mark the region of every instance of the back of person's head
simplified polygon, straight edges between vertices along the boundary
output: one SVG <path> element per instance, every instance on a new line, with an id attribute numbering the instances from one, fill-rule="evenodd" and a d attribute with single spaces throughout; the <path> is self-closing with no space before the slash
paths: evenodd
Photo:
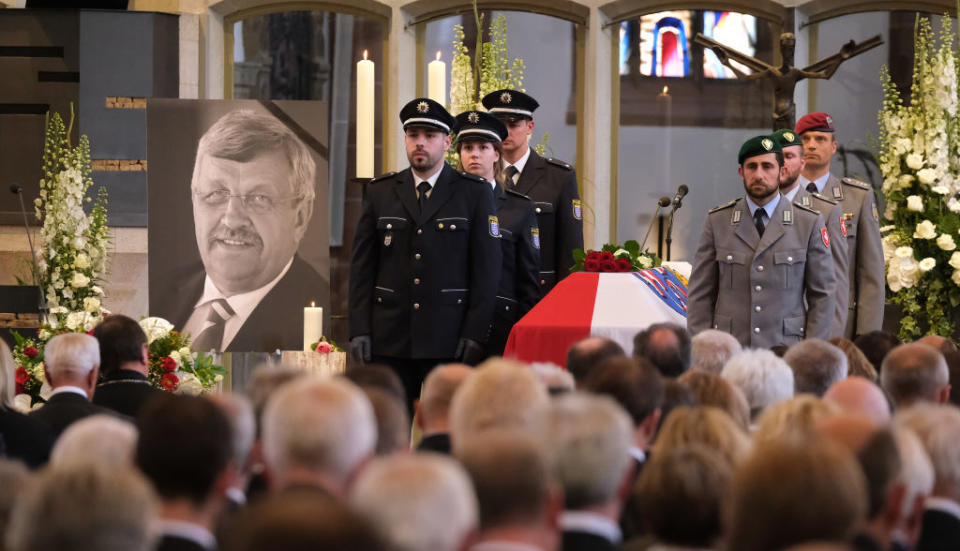
<path id="1" fill-rule="evenodd" d="M 0 458 L 0 548 L 3 548 L 2 534 L 7 534 L 12 511 L 20 501 L 22 494 L 32 480 L 33 475 L 27 466 L 19 461 Z"/>
<path id="2" fill-rule="evenodd" d="M 691 366 L 695 369 L 711 373 L 720 374 L 728 360 L 742 352 L 742 346 L 737 339 L 728 333 L 721 331 L 710 329 L 699 333 L 692 338 Z"/>
<path id="3" fill-rule="evenodd" d="M 895 426 L 908 428 L 918 437 L 928 455 L 934 470 L 934 482 L 933 495 L 960 502 L 960 410 L 951 406 L 937 405 L 929 403 L 919 403 L 911 407 L 897 413 L 895 417 Z"/>
<path id="4" fill-rule="evenodd" d="M 232 460 L 237 469 L 247 469 L 255 439 L 256 425 L 252 406 L 249 400 L 242 395 L 230 393 L 214 393 L 205 397 L 210 400 L 224 413 L 230 425 L 232 440 Z"/>
<path id="5" fill-rule="evenodd" d="M 93 370 L 97 369 L 100 363 L 100 355 L 99 344 L 95 338 L 84 333 L 65 333 L 55 336 L 48 341 L 44 348 L 44 359 L 45 369 L 51 379 L 49 383 L 54 387 L 87 377 Z"/>
<path id="6" fill-rule="evenodd" d="M 915 342 L 933 347 L 942 353 L 955 352 L 958 350 L 956 344 L 949 338 L 938 335 L 927 335 L 915 341 Z"/>
<path id="7" fill-rule="evenodd" d="M 867 502 L 864 476 L 854 457 L 847 449 L 827 440 L 778 440 L 760 445 L 734 473 L 729 508 L 727 536 L 727 548 L 739 551 L 767 551 L 809 541 L 847 541 L 866 516 Z"/>
<path id="8" fill-rule="evenodd" d="M 541 410 L 546 407 L 550 399 L 543 385 L 527 366 L 521 363 L 495 358 L 484 362 L 458 387 L 451 404 L 451 438 L 454 449 L 487 430 L 496 429 L 514 429 L 536 434 Z"/>
<path id="9" fill-rule="evenodd" d="M 658 413 L 663 399 L 663 383 L 659 372 L 645 360 L 623 357 L 613 357 L 606 360 L 590 373 L 583 383 L 582 390 L 596 394 L 609 396 L 618 402 L 630 416 L 634 426 L 639 426 L 652 415 Z"/>
<path id="10" fill-rule="evenodd" d="M 753 441 L 758 445 L 763 442 L 781 439 L 802 439 L 811 437 L 818 424 L 825 419 L 842 412 L 839 406 L 812 395 L 807 394 L 798 396 L 767 409 L 758 419 L 756 429 L 753 434 Z"/>
<path id="11" fill-rule="evenodd" d="M 305 370 L 291 366 L 286 366 L 270 363 L 263 363 L 255 368 L 248 383 L 246 392 L 254 411 L 258 437 L 262 432 L 263 413 L 269 399 L 276 390 L 288 382 L 307 375 Z"/>
<path id="12" fill-rule="evenodd" d="M 861 415 L 870 419 L 879 425 L 887 423 L 891 416 L 890 406 L 884 393 L 876 384 L 864 378 L 857 376 L 851 376 L 836 383 L 828 390 L 823 399 L 836 405 L 846 412 Z"/>
<path id="13" fill-rule="evenodd" d="M 634 339 L 634 345 L 633 356 L 648 359 L 660 372 L 665 377 L 677 377 L 688 370 L 691 364 L 691 337 L 686 328 L 674 323 L 655 323 L 636 335 Z"/>
<path id="14" fill-rule="evenodd" d="M 452 399 L 457 389 L 474 371 L 468 366 L 463 364 L 443 364 L 434 369 L 425 377 L 420 397 L 416 407 L 420 423 L 426 431 L 430 431 L 432 426 L 445 426 L 449 424 L 449 416 Z"/>
<path id="15" fill-rule="evenodd" d="M 321 549 L 367 551 L 388 551 L 390 547 L 371 522 L 339 500 L 335 500 L 322 493 L 305 488 L 295 488 L 269 495 L 245 508 L 234 522 L 223 547 L 224 551 L 311 551 Z"/>
<path id="16" fill-rule="evenodd" d="M 272 478 L 277 486 L 286 486 L 297 471 L 325 477 L 334 487 L 327 490 L 343 492 L 347 481 L 365 460 L 374 453 L 377 439 L 375 416 L 371 404 L 362 390 L 344 378 L 325 379 L 316 377 L 304 377 L 290 382 L 277 390 L 269 400 L 264 413 L 262 438 L 264 455 Z"/>
<path id="17" fill-rule="evenodd" d="M 728 414 L 732 420 L 746 432 L 750 429 L 750 409 L 746 399 L 740 389 L 736 387 L 719 375 L 700 371 L 689 371 L 677 379 L 692 389 L 698 406 L 709 406 L 719 408 Z"/>
<path id="18" fill-rule="evenodd" d="M 405 405 L 396 395 L 376 387 L 362 387 L 362 390 L 367 397 L 373 409 L 376 422 L 377 438 L 377 443 L 375 447 L 375 456 L 387 455 L 409 449 L 410 424 L 408 411 Z"/>
<path id="19" fill-rule="evenodd" d="M 637 501 L 641 523 L 657 541 L 664 544 L 694 548 L 712 548 L 722 531 L 722 501 L 728 495 L 733 466 L 712 449 L 698 444 L 690 444 L 666 451 L 663 455 L 654 455 L 646 464 L 633 489 L 633 494 Z"/>
<path id="20" fill-rule="evenodd" d="M 397 454 L 392 456 L 374 459 L 361 473 L 351 491 L 350 500 L 355 509 L 369 518 L 397 551 L 457 551 L 478 524 L 477 502 L 469 477 L 461 465 L 451 458 L 435 454 Z"/>
<path id="21" fill-rule="evenodd" d="M 100 367 L 100 375 L 106 375 L 120 368 L 125 364 L 146 362 L 144 347 L 148 341 L 147 336 L 137 321 L 123 315 L 113 314 L 106 317 L 94 328 L 93 333 L 99 344 L 101 362 Z"/>
<path id="22" fill-rule="evenodd" d="M 940 351 L 926 344 L 914 343 L 905 343 L 891 350 L 885 359 L 881 369 L 880 381 L 883 388 L 890 397 L 895 408 L 903 408 L 920 401 L 939 403 L 949 396 L 949 370 L 945 360 Z"/>
<path id="23" fill-rule="evenodd" d="M 886 356 L 892 349 L 901 344 L 901 340 L 896 335 L 879 330 L 876 330 L 859 336 L 854 340 L 854 344 L 860 349 L 878 372 L 882 372 L 882 363 Z"/>
<path id="24" fill-rule="evenodd" d="M 652 451 L 654 457 L 691 444 L 697 444 L 708 448 L 722 457 L 732 465 L 738 465 L 751 450 L 751 441 L 746 431 L 731 419 L 727 413 L 715 407 L 699 406 L 692 408 L 683 407 L 674 409 L 668 417 L 661 428 Z"/>
<path id="25" fill-rule="evenodd" d="M 359 387 L 364 388 L 378 388 L 393 395 L 404 404 L 406 404 L 407 398 L 403 383 L 397 374 L 390 367 L 379 364 L 363 364 L 361 365 L 352 365 L 344 374 L 345 377 Z"/>
<path id="26" fill-rule="evenodd" d="M 549 459 L 539 443 L 531 436 L 514 431 L 489 431 L 458 450 L 457 458 L 471 477 L 478 501 L 481 531 L 514 526 L 534 527 L 545 524 L 545 519 L 552 494 Z"/>
<path id="27" fill-rule="evenodd" d="M 683 383 L 671 378 L 667 378 L 663 380 L 663 399 L 661 403 L 661 414 L 657 429 L 659 431 L 665 420 L 674 409 L 681 407 L 687 407 L 691 408 L 697 405 L 696 398 L 693 391 L 690 387 Z"/>
<path id="28" fill-rule="evenodd" d="M 86 417 L 71 424 L 58 438 L 51 452 L 50 462 L 54 465 L 61 465 L 67 462 L 88 461 L 118 469 L 132 467 L 137 444 L 138 434 L 136 427 L 131 423 L 109 415 L 99 414 Z"/>
<path id="29" fill-rule="evenodd" d="M 27 488 L 13 511 L 6 537 L 7 550 L 16 551 L 92 550 L 103 551 L 146 551 L 154 549 L 153 526 L 156 507 L 155 498 L 149 484 L 138 472 L 130 468 L 118 469 L 87 462 L 73 462 L 43 470 Z"/>
<path id="30" fill-rule="evenodd" d="M 848 377 L 861 377 L 873 382 L 877 382 L 879 377 L 878 373 L 876 369 L 861 349 L 848 339 L 841 337 L 833 338 L 828 341 L 842 350 L 847 357 L 848 363 Z"/>
<path id="31" fill-rule="evenodd" d="M 566 368 L 573 376 L 577 383 L 583 381 L 592 369 L 610 357 L 619 356 L 624 356 L 625 352 L 619 344 L 611 339 L 599 337 L 589 337 L 576 342 L 568 348 L 567 355 Z"/>
<path id="32" fill-rule="evenodd" d="M 820 397 L 836 382 L 847 377 L 848 367 L 846 355 L 840 349 L 826 341 L 818 339 L 808 339 L 799 342 L 790 347 L 783 358 L 793 371 L 795 384 L 794 393 L 799 394 L 807 393 Z"/>
<path id="33" fill-rule="evenodd" d="M 723 368 L 722 377 L 743 392 L 749 406 L 751 418 L 755 418 L 768 407 L 790 399 L 794 393 L 794 383 L 793 372 L 787 363 L 768 350 L 757 349 L 744 351 L 730 359 Z"/>
<path id="34" fill-rule="evenodd" d="M 144 406 L 137 419 L 139 434 L 136 451 L 136 465 L 153 484 L 161 499 L 168 500 L 186 499 L 195 505 L 205 504 L 213 495 L 231 460 L 232 445 L 229 421 L 217 406 L 205 398 L 161 393 Z"/>
<path id="35" fill-rule="evenodd" d="M 575 390 L 577 385 L 576 381 L 570 372 L 561 368 L 555 364 L 547 362 L 533 362 L 529 367 L 545 387 L 550 395 L 555 395 Z"/>
<path id="36" fill-rule="evenodd" d="M 553 476 L 563 487 L 566 510 L 576 510 L 609 503 L 621 497 L 618 493 L 631 467 L 630 449 L 632 437 L 632 424 L 629 417 L 617 403 L 608 397 L 576 392 L 555 397 L 546 413 L 546 424 L 544 431 L 547 452 L 551 458 Z"/>
<path id="37" fill-rule="evenodd" d="M 17 366 L 10 349 L 6 342 L 0 339 L 0 406 L 8 408 L 12 408 L 16 387 L 16 372 Z"/>

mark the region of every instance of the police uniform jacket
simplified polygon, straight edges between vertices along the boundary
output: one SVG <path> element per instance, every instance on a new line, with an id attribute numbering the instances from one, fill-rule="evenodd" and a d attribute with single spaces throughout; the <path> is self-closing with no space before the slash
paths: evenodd
<path id="1" fill-rule="evenodd" d="M 845 220 L 848 255 L 849 303 L 846 332 L 848 338 L 881 329 L 885 302 L 885 266 L 875 196 L 872 188 L 869 184 L 850 178 L 839 179 L 831 174 L 823 190 L 823 195 L 839 202 L 843 209 Z"/>
<path id="2" fill-rule="evenodd" d="M 757 231 L 745 200 L 740 199 L 710 210 L 696 254 L 688 290 L 688 326 L 693 335 L 711 327 L 730 333 L 745 347 L 768 348 L 779 344 L 790 345 L 806 337 L 828 339 L 833 322 L 835 279 L 827 232 L 823 220 L 817 212 L 781 198 L 761 237 Z"/>
<path id="3" fill-rule="evenodd" d="M 543 294 L 548 293 L 557 282 L 568 274 L 573 264 L 573 250 L 583 248 L 582 206 L 579 196 L 575 172 L 569 164 L 556 160 L 543 158 L 531 149 L 530 155 L 518 179 L 514 190 L 528 197 L 535 202 L 541 244 L 540 267 L 540 282 Z"/>
<path id="4" fill-rule="evenodd" d="M 534 204 L 530 199 L 512 190 L 505 191 L 497 185 L 494 191 L 500 228 L 503 263 L 490 338 L 488 342 L 487 351 L 489 355 L 502 355 L 510 331 L 515 323 L 533 307 L 540 298 L 539 270 L 540 252 L 540 240 Z"/>
<path id="5" fill-rule="evenodd" d="M 847 234 L 842 205 L 819 193 L 810 193 L 801 187 L 793 198 L 803 206 L 808 207 L 819 212 L 823 218 L 831 240 L 830 245 L 831 253 L 834 263 L 834 271 L 836 278 L 835 289 L 835 315 L 833 327 L 830 334 L 831 338 L 844 336 L 846 332 L 849 296 L 849 276 L 847 242 Z"/>
<path id="6" fill-rule="evenodd" d="M 349 313 L 350 337 L 371 335 L 373 354 L 398 358 L 425 359 L 453 358 L 459 338 L 467 338 L 485 344 L 492 317 L 502 258 L 498 224 L 490 184 L 478 177 L 456 171 L 445 163 L 421 214 L 411 169 L 385 175 L 368 184 L 353 246 L 350 274 Z"/>

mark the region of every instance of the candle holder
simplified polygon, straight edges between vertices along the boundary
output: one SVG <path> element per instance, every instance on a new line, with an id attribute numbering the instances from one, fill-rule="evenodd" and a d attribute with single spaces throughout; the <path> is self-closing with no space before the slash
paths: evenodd
<path id="1" fill-rule="evenodd" d="M 367 187 L 367 184 L 373 180 L 373 178 L 363 178 L 355 177 L 349 179 L 348 183 L 354 185 L 360 185 L 362 193 L 362 199 L 365 199 Z"/>

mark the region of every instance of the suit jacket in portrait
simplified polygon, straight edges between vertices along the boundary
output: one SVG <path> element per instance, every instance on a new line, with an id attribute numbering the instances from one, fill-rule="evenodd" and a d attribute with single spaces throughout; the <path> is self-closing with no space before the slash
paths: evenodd
<path id="1" fill-rule="evenodd" d="M 93 404 L 83 396 L 72 392 L 64 392 L 53 395 L 41 408 L 28 413 L 29 417 L 43 423 L 50 428 L 56 439 L 72 423 L 91 415 L 100 414 L 112 415 L 129 421 L 130 419 L 122 416 L 109 409 Z"/>
<path id="2" fill-rule="evenodd" d="M 500 233 L 490 184 L 478 177 L 456 171 L 444 162 L 440 174 L 421 214 L 418 204 L 413 175 L 410 169 L 382 176 L 368 183 L 354 240 L 350 270 L 349 315 L 350 337 L 371 335 L 373 355 L 407 359 L 442 359 L 454 357 L 459 339 L 466 338 L 482 344 L 487 342 L 501 266 Z"/>
<path id="3" fill-rule="evenodd" d="M 573 264 L 573 250 L 583 248 L 583 229 L 582 216 L 583 208 L 579 195 L 575 172 L 569 164 L 559 160 L 543 158 L 532 150 L 513 190 L 534 200 L 541 242 L 540 257 L 540 281 L 542 293 L 547 294 L 557 282 L 568 275 Z"/>
<path id="4" fill-rule="evenodd" d="M 835 281 L 833 260 L 829 248 L 830 238 L 820 214 L 806 207 L 781 198 L 761 237 L 756 228 L 746 201 L 738 199 L 713 209 L 709 212 L 695 257 L 689 283 L 687 324 L 692 334 L 711 328 L 730 333 L 745 347 L 768 348 L 780 344 L 789 346 L 805 338 L 829 339 L 835 316 L 834 303 Z"/>
<path id="5" fill-rule="evenodd" d="M 318 290 L 325 284 L 325 279 L 304 260 L 296 254 L 288 271 L 263 298 L 245 321 L 240 330 L 230 342 L 223 352 L 272 352 L 276 350 L 299 350 L 303 348 L 303 308 L 318 299 Z M 183 329 L 194 310 L 196 303 L 202 296 L 206 274 L 199 263 L 182 278 L 174 278 L 165 285 L 169 289 L 162 295 L 171 299 L 155 306 L 151 304 L 151 310 L 155 315 L 166 318 L 179 330 Z"/>
<path id="6" fill-rule="evenodd" d="M 54 441 L 54 436 L 50 428 L 45 424 L 19 412 L 0 406 L 0 437 L 3 443 L 3 456 L 22 461 L 33 470 L 47 463 Z"/>
<path id="7" fill-rule="evenodd" d="M 943 511 L 928 508 L 923 515 L 920 536 L 914 551 L 956 551 L 960 546 L 960 518 Z"/>
<path id="8" fill-rule="evenodd" d="M 104 376 L 97 386 L 93 399 L 94 404 L 107 408 L 131 418 L 136 418 L 141 408 L 153 397 L 163 392 L 150 384 L 146 376 L 138 372 L 127 369 L 118 369 Z"/>

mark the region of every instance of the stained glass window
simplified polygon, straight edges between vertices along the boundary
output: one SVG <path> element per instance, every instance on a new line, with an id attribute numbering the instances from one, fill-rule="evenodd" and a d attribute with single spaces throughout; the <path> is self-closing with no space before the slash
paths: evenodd
<path id="1" fill-rule="evenodd" d="M 640 73 L 645 76 L 682 77 L 690 76 L 690 46 L 693 36 L 691 32 L 693 12 L 689 10 L 675 10 L 655 13 L 641 17 L 639 33 Z"/>
<path id="2" fill-rule="evenodd" d="M 708 37 L 748 55 L 755 56 L 757 44 L 757 22 L 755 16 L 727 11 L 704 11 L 703 16 L 703 34 Z M 704 76 L 708 78 L 728 79 L 737 77 L 730 68 L 723 65 L 712 51 L 708 49 L 704 51 L 703 65 Z M 753 71 L 738 62 L 730 60 L 737 68 L 747 74 Z"/>

